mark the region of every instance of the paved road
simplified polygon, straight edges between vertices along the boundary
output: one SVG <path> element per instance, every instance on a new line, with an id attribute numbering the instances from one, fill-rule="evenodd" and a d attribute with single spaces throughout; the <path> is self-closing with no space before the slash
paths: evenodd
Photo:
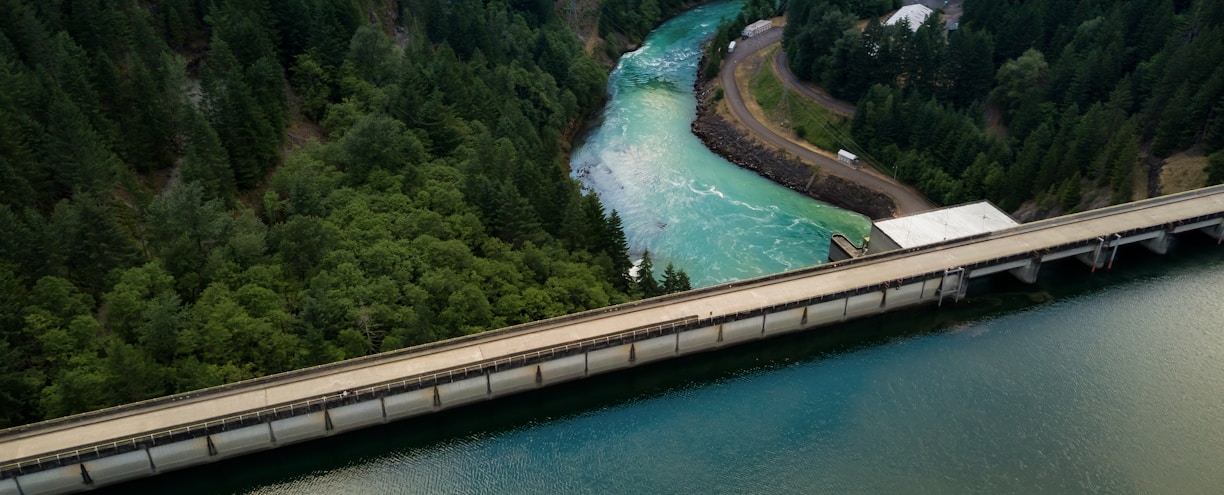
<path id="1" fill-rule="evenodd" d="M 885 194 L 891 198 L 897 206 L 897 215 L 916 213 L 937 207 L 911 187 L 898 183 L 870 168 L 857 169 L 820 154 L 806 146 L 774 132 L 754 117 L 745 105 L 742 92 L 735 79 L 735 70 L 740 62 L 749 56 L 781 40 L 783 29 L 776 27 L 760 35 L 738 42 L 735 50 L 724 62 L 720 75 L 725 97 L 736 117 L 758 137 L 775 146 L 781 148 L 805 161 L 819 165 L 827 173 L 850 180 Z M 792 77 L 786 83 L 806 95 L 810 90 Z"/>

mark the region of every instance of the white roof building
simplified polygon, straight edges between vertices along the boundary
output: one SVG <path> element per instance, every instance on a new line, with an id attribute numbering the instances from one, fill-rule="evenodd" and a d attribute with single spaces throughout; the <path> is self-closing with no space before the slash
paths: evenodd
<path id="1" fill-rule="evenodd" d="M 921 4 L 906 5 L 892 15 L 883 25 L 893 25 L 898 23 L 903 19 L 907 20 L 911 31 L 916 32 L 929 15 L 933 14 L 933 10 Z"/>
<path id="2" fill-rule="evenodd" d="M 771 19 L 763 19 L 755 22 L 744 28 L 741 34 L 744 38 L 749 38 L 765 32 L 769 30 L 773 27 Z"/>
<path id="3" fill-rule="evenodd" d="M 873 223 L 868 249 L 868 254 L 918 247 L 955 239 L 961 239 L 1020 225 L 1013 218 L 987 201 L 981 201 L 880 221 Z"/>

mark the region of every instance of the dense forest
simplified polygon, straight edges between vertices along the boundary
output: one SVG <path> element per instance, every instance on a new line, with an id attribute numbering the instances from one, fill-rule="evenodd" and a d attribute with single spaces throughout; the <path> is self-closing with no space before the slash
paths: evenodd
<path id="1" fill-rule="evenodd" d="M 366 0 L 66 0 L 60 1 L 0 0 L 0 237 L 0 428 L 476 332 L 688 288 L 687 275 L 669 265 L 658 282 L 648 258 L 633 279 L 620 218 L 568 177 L 564 158 L 569 137 L 604 99 L 606 74 L 545 0 Z"/>
<path id="2" fill-rule="evenodd" d="M 847 0 L 790 0 L 784 44 L 793 73 L 824 86 L 839 97 L 859 102 L 852 129 L 852 147 L 938 202 L 949 204 L 988 198 L 1011 212 L 1030 200 L 1047 212 L 1072 211 L 1096 205 L 1094 195 L 1112 203 L 1130 201 L 1159 160 L 1183 150 L 1209 155 L 1208 180 L 1214 184 L 1224 181 L 1224 63 L 1224 3 L 1213 0 L 965 0 L 958 28 L 949 32 L 938 14 L 917 26 L 882 26 L 878 10 Z"/>

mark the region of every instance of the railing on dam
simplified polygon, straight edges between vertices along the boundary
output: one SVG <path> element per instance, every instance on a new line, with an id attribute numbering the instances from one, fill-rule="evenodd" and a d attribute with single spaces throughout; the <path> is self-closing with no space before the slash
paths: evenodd
<path id="1" fill-rule="evenodd" d="M 545 347 L 453 368 L 411 376 L 392 381 L 255 410 L 154 432 L 150 432 L 13 462 L 0 466 L 0 476 L 8 477 L 51 468 L 75 464 L 104 457 L 205 436 L 305 414 L 316 413 L 344 405 L 367 401 L 502 371 L 534 365 L 545 361 L 674 334 L 696 328 L 707 327 L 882 290 L 941 276 L 944 272 L 936 271 L 909 276 L 892 281 L 866 285 L 852 289 L 802 298 L 749 311 L 718 315 L 702 318 L 695 315 L 571 343 Z"/>
<path id="2" fill-rule="evenodd" d="M 1088 222 L 1120 213 L 1138 211 L 1206 195 L 1224 194 L 1223 186 L 1027 224 L 966 239 L 955 239 L 936 244 L 865 257 L 609 308 L 601 309 L 549 320 L 288 373 L 184 395 L 169 397 L 6 431 L 10 436 L 45 428 L 85 424 L 88 420 L 180 403 L 187 400 L 202 400 L 237 390 L 257 389 L 278 382 L 289 382 L 314 375 L 342 372 L 397 359 L 408 359 L 442 349 L 493 342 L 498 339 L 561 327 L 574 326 L 654 307 L 666 307 L 775 284 L 783 284 L 844 270 L 866 273 L 877 273 L 872 264 L 930 258 L 929 253 L 952 249 L 973 255 L 960 257 L 950 266 L 935 266 L 931 263 L 897 272 L 897 277 L 870 281 L 855 280 L 832 289 L 806 290 L 768 299 L 770 303 L 710 316 L 692 315 L 587 338 L 568 341 L 407 376 L 310 397 L 296 395 L 302 399 L 160 429 L 20 459 L 0 465 L 0 479 L 200 437 L 383 398 L 589 352 L 819 304 L 923 282 L 946 280 L 950 269 L 962 270 L 966 278 L 971 271 L 1026 260 L 1038 260 L 1049 253 L 1104 246 L 1116 239 L 1158 231 L 1173 232 L 1180 226 L 1224 218 L 1224 210 L 1189 214 L 1167 223 L 1148 223 L 1107 233 L 1108 239 L 1097 233 L 1088 236 L 1043 243 L 1040 250 L 997 250 L 998 257 L 983 253 L 981 247 L 965 248 L 975 243 L 1013 236 L 1023 236 L 1069 223 Z M 958 276 L 956 290 L 958 295 L 964 280 Z M 939 286 L 940 302 L 945 287 Z"/>
<path id="3" fill-rule="evenodd" d="M 323 411 L 337 406 L 378 399 L 387 396 L 431 387 L 500 371 L 534 365 L 549 360 L 667 335 L 717 321 L 726 321 L 727 317 L 700 319 L 694 315 L 683 318 L 580 341 L 523 352 L 517 354 L 444 370 L 416 375 L 393 381 L 256 410 L 156 432 L 147 433 L 10 463 L 0 466 L 0 475 L 12 476 L 53 467 L 58 467 L 203 436 L 303 414 Z"/>

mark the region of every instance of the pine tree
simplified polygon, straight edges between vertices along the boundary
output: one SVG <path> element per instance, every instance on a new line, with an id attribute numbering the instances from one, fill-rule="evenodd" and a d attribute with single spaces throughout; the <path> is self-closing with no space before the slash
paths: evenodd
<path id="1" fill-rule="evenodd" d="M 265 171 L 276 158 L 281 136 L 280 129 L 275 128 L 269 118 L 268 111 L 255 99 L 255 93 L 245 78 L 243 69 L 225 41 L 214 37 L 207 62 L 201 72 L 201 85 L 204 91 L 202 107 L 209 120 L 229 155 L 229 159 L 237 185 L 240 189 L 251 189 L 263 180 Z"/>
<path id="2" fill-rule="evenodd" d="M 994 67 L 993 63 L 994 49 L 994 42 L 987 33 L 968 28 L 961 28 L 949 34 L 948 55 L 948 75 L 952 82 L 949 93 L 945 98 L 959 106 L 964 107 L 985 97 L 989 90 L 994 77 Z"/>
<path id="3" fill-rule="evenodd" d="M 613 210 L 604 223 L 605 251 L 612 260 L 613 273 L 613 286 L 628 293 L 632 284 L 629 274 L 632 264 L 628 254 L 628 247 L 623 228 L 622 220 L 617 211 Z"/>
<path id="4" fill-rule="evenodd" d="M 25 136 L 13 118 L 17 115 L 11 112 L 3 100 L 4 96 L 0 96 L 0 205 L 11 205 L 19 208 L 36 205 L 37 195 L 25 176 L 35 170 L 35 160 Z"/>
<path id="5" fill-rule="evenodd" d="M 77 106 L 61 91 L 53 87 L 49 94 L 50 101 L 46 110 L 46 124 L 41 147 L 46 155 L 41 164 L 45 174 L 54 186 L 54 198 L 66 198 L 80 190 L 101 192 L 111 188 L 115 177 L 123 165 L 107 146 L 104 140 L 93 128 Z"/>
<path id="6" fill-rule="evenodd" d="M 1203 146 L 1205 151 L 1209 153 L 1224 149 L 1224 98 L 1221 98 L 1216 104 L 1211 114 L 1211 118 L 1208 122 L 1208 126 L 1203 139 Z"/>
<path id="7" fill-rule="evenodd" d="M 136 251 L 129 234 L 121 226 L 115 216 L 112 204 L 99 194 L 81 192 L 77 194 L 70 200 L 66 199 L 57 204 L 48 222 L 46 238 L 54 241 L 50 249 L 50 268 L 53 273 L 68 279 L 74 284 L 93 294 L 101 293 L 106 283 L 106 277 L 113 269 L 127 266 L 136 260 Z"/>
<path id="8" fill-rule="evenodd" d="M 677 292 L 677 275 L 674 263 L 669 262 L 665 268 L 661 287 L 664 294 L 669 294 Z"/>
<path id="9" fill-rule="evenodd" d="M 1060 205 L 1064 211 L 1069 212 L 1075 211 L 1081 200 L 1081 175 L 1077 171 L 1074 175 L 1066 179 L 1059 188 L 1058 192 Z"/>
<path id="10" fill-rule="evenodd" d="M 193 181 L 199 183 L 203 189 L 207 199 L 217 198 L 228 199 L 236 190 L 235 182 L 226 151 L 216 133 L 201 113 L 193 109 L 189 113 L 185 148 L 181 172 L 183 181 Z"/>
<path id="11" fill-rule="evenodd" d="M 679 292 L 687 291 L 692 290 L 692 286 L 690 278 L 688 274 L 682 269 L 677 271 L 676 280 L 676 285 Z"/>
<path id="12" fill-rule="evenodd" d="M 663 287 L 663 292 L 669 294 L 687 291 L 692 289 L 688 275 L 682 270 L 677 270 L 674 266 L 674 264 L 669 262 L 664 272 Z"/>
<path id="13" fill-rule="evenodd" d="M 647 298 L 657 296 L 662 294 L 662 289 L 653 274 L 653 263 L 648 250 L 643 252 L 642 258 L 639 264 L 634 282 L 638 293 Z"/>

